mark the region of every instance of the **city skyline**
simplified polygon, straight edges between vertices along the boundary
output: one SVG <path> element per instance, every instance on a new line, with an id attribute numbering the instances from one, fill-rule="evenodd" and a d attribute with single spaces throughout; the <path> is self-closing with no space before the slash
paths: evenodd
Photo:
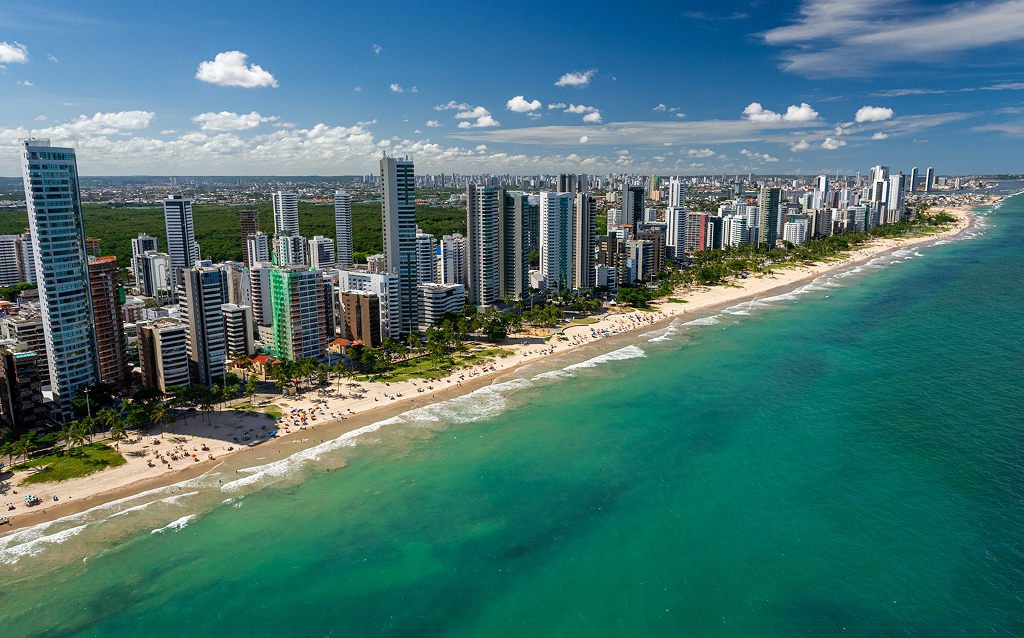
<path id="1" fill-rule="evenodd" d="M 912 1 L 841 6 L 830 0 L 766 6 L 756 3 L 656 5 L 622 18 L 620 8 L 604 3 L 533 7 L 510 18 L 497 9 L 412 7 L 395 17 L 383 7 L 321 8 L 320 23 L 359 22 L 370 26 L 339 40 L 332 29 L 310 30 L 303 21 L 280 21 L 277 8 L 266 4 L 210 16 L 207 6 L 143 7 L 129 15 L 89 2 L 59 20 L 42 20 L 41 9 L 17 7 L 0 16 L 0 80 L 6 99 L 0 126 L 0 175 L 17 175 L 17 139 L 38 136 L 77 150 L 85 159 L 85 175 L 338 175 L 375 173 L 381 152 L 414 158 L 420 172 L 523 174 L 567 172 L 693 174 L 730 173 L 792 174 L 851 173 L 880 159 L 890 166 L 936 165 L 942 175 L 1015 171 L 1016 141 L 1024 132 L 1024 82 L 1017 64 L 1024 14 L 1018 1 L 928 5 Z M 149 38 L 155 25 L 170 33 L 187 26 L 189 35 L 171 47 L 153 47 Z M 522 37 L 511 51 L 496 44 L 489 26 L 502 21 Z M 571 27 L 570 48 L 547 40 L 544 34 L 560 25 Z M 636 30 L 643 38 L 616 40 L 610 25 Z M 255 37 L 267 23 L 282 31 L 274 38 Z M 498 66 L 511 52 L 516 63 Z"/>

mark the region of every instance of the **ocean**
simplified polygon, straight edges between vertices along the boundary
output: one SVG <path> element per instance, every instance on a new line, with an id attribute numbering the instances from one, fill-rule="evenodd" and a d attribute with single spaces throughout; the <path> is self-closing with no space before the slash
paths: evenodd
<path id="1" fill-rule="evenodd" d="M 469 395 L 404 413 L 242 474 L 212 474 L 0 537 L 0 627 L 4 636 L 200 637 L 313 636 L 971 636 L 1024 636 L 1024 302 L 1024 194 L 980 210 L 976 225 L 959 236 L 918 244 L 746 302 L 677 320 L 671 326 L 608 340 L 521 370 Z M 1024 188 L 1018 183 L 1001 185 L 1001 193 Z"/>

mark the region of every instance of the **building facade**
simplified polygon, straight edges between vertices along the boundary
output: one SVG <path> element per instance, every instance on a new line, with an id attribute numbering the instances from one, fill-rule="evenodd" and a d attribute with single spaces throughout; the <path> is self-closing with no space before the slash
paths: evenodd
<path id="1" fill-rule="evenodd" d="M 499 238 L 499 191 L 496 187 L 467 185 L 467 237 L 468 259 L 468 303 L 477 306 L 493 304 L 500 299 L 499 270 L 500 245 Z"/>
<path id="2" fill-rule="evenodd" d="M 220 305 L 224 322 L 227 353 L 229 357 L 236 353 L 247 356 L 255 355 L 255 337 L 253 311 L 250 306 L 228 303 Z"/>
<path id="3" fill-rule="evenodd" d="M 572 194 L 562 194 L 547 192 L 541 192 L 540 200 L 540 270 L 548 288 L 554 290 L 571 289 L 573 273 L 574 236 L 573 225 L 574 217 L 573 206 L 574 202 Z"/>
<path id="4" fill-rule="evenodd" d="M 171 259 L 172 272 L 182 269 L 192 268 L 200 257 L 200 247 L 195 241 L 191 200 L 184 199 L 179 196 L 163 200 L 166 233 L 168 246 L 167 253 Z"/>
<path id="5" fill-rule="evenodd" d="M 418 270 L 416 261 L 415 182 L 413 160 L 385 157 L 380 160 L 383 238 L 386 273 L 399 276 L 399 316 L 389 318 L 389 330 L 392 337 L 411 333 L 418 325 L 417 315 L 418 311 L 417 286 Z"/>
<path id="6" fill-rule="evenodd" d="M 116 256 L 89 259 L 89 268 L 90 286 L 99 359 L 99 377 L 102 382 L 117 388 L 124 387 L 128 369 L 127 348 L 122 315 L 120 308 L 118 270 Z"/>
<path id="7" fill-rule="evenodd" d="M 592 289 L 595 285 L 595 274 L 594 265 L 597 203 L 594 198 L 585 193 L 581 192 L 575 195 L 574 208 L 573 235 L 573 268 L 572 289 Z"/>
<path id="8" fill-rule="evenodd" d="M 180 286 L 182 293 L 179 298 L 180 319 L 185 322 L 188 338 L 186 343 L 189 362 L 189 374 L 191 382 L 208 386 L 224 375 L 227 354 L 224 321 L 220 306 L 224 303 L 224 275 L 219 269 L 207 266 L 198 266 L 193 268 L 179 271 Z"/>
<path id="9" fill-rule="evenodd" d="M 332 269 L 335 265 L 335 250 L 334 241 L 329 238 L 321 236 L 315 236 L 308 241 L 309 253 L 309 263 L 311 267 L 323 270 Z"/>
<path id="10" fill-rule="evenodd" d="M 466 290 L 461 284 L 448 284 L 427 283 L 418 285 L 419 321 L 419 330 L 424 332 L 429 328 L 439 328 L 443 322 L 443 318 L 446 313 L 454 313 L 461 316 L 463 307 L 466 302 Z"/>
<path id="11" fill-rule="evenodd" d="M 371 347 L 379 347 L 382 342 L 381 321 L 381 303 L 382 299 L 378 294 L 357 290 L 339 292 L 339 298 L 342 312 L 341 329 L 341 337 L 353 341 L 359 340 Z"/>
<path id="12" fill-rule="evenodd" d="M 311 270 L 303 265 L 272 269 L 269 273 L 272 302 L 274 347 L 277 358 L 293 360 L 308 358 L 319 359 L 323 357 L 328 344 L 328 337 L 324 287 L 331 284 L 324 279 L 322 270 Z"/>
<path id="13" fill-rule="evenodd" d="M 300 234 L 298 216 L 298 198 L 295 193 L 284 191 L 279 191 L 272 194 L 272 198 L 274 221 L 274 235 L 292 235 L 297 236 Z"/>
<path id="14" fill-rule="evenodd" d="M 338 267 L 347 269 L 352 267 L 354 263 L 351 206 L 351 196 L 347 191 L 339 190 L 335 192 L 335 221 L 336 235 L 335 239 L 336 261 Z"/>
<path id="15" fill-rule="evenodd" d="M 247 209 L 239 212 L 240 226 L 243 256 L 243 262 L 247 268 L 252 262 L 249 253 L 247 238 L 259 232 L 259 214 L 257 210 L 253 209 Z"/>
<path id="16" fill-rule="evenodd" d="M 182 320 L 165 318 L 138 325 L 138 348 L 140 367 L 142 371 L 143 383 L 146 388 L 157 388 L 164 392 L 171 386 L 186 386 L 190 385 L 187 325 Z"/>

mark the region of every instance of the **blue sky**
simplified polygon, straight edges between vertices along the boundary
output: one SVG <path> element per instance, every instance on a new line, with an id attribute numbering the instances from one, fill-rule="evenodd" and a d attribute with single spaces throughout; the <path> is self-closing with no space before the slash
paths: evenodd
<path id="1" fill-rule="evenodd" d="M 83 175 L 181 174 L 328 175 L 374 173 L 381 150 L 415 157 L 418 172 L 502 173 L 627 172 L 670 174 L 866 172 L 871 165 L 935 167 L 938 175 L 1022 171 L 1024 131 L 1024 0 L 955 3 L 912 0 L 808 0 L 804 2 L 690 2 L 634 4 L 592 2 L 291 4 L 251 2 L 110 3 L 86 1 L 0 7 L 0 150 L 0 175 L 17 175 L 16 140 L 31 134 L 78 147 Z"/>

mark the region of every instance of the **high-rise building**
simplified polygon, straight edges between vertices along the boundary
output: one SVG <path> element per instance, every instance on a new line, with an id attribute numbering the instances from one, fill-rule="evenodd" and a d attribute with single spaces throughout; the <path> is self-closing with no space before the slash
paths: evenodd
<path id="1" fill-rule="evenodd" d="M 592 289 L 595 285 L 594 255 L 595 250 L 597 201 L 592 197 L 582 192 L 576 194 L 574 203 L 573 238 L 573 268 L 572 289 Z"/>
<path id="2" fill-rule="evenodd" d="M 136 281 L 138 293 L 144 296 L 159 298 L 170 295 L 171 290 L 172 272 L 170 256 L 166 254 L 153 251 L 138 255 L 135 259 L 137 268 Z"/>
<path id="3" fill-rule="evenodd" d="M 702 213 L 687 212 L 685 251 L 690 252 L 694 252 L 705 250 L 709 245 L 707 231 L 707 215 Z"/>
<path id="4" fill-rule="evenodd" d="M 388 338 L 396 339 L 401 336 L 396 327 L 393 332 L 391 327 L 392 321 L 397 322 L 400 315 L 400 298 L 399 291 L 400 287 L 398 275 L 383 273 L 369 273 L 365 271 L 345 270 L 338 270 L 338 285 L 340 305 L 344 307 L 344 299 L 339 293 L 358 291 L 377 295 L 380 299 L 379 316 L 381 338 Z"/>
<path id="5" fill-rule="evenodd" d="M 41 390 L 42 383 L 38 373 L 41 359 L 35 352 L 6 348 L 0 348 L 0 420 L 10 427 L 30 429 L 45 425 L 47 411 L 44 405 Z"/>
<path id="6" fill-rule="evenodd" d="M 819 175 L 816 179 L 815 188 L 813 192 L 813 196 L 811 208 L 816 209 L 826 208 L 828 204 L 827 199 L 829 191 L 829 180 L 827 175 Z"/>
<path id="7" fill-rule="evenodd" d="M 807 227 L 806 222 L 800 221 L 796 222 L 786 222 L 784 225 L 783 238 L 784 240 L 798 246 L 805 242 Z"/>
<path id="8" fill-rule="evenodd" d="M 0 287 L 7 287 L 15 285 L 21 281 L 18 265 L 18 235 L 0 235 Z"/>
<path id="9" fill-rule="evenodd" d="M 187 325 L 187 347 L 189 362 L 189 375 L 192 382 L 208 386 L 224 375 L 226 359 L 226 340 L 221 306 L 224 302 L 224 275 L 220 269 L 209 266 L 198 266 L 178 271 L 179 286 L 183 293 L 178 298 L 181 318 Z"/>
<path id="10" fill-rule="evenodd" d="M 293 360 L 308 358 L 319 359 L 324 355 L 328 344 L 328 337 L 325 301 L 325 288 L 331 285 L 323 276 L 323 271 L 302 266 L 290 266 L 272 269 L 269 273 L 272 299 L 274 350 L 277 358 Z"/>
<path id="11" fill-rule="evenodd" d="M 928 167 L 925 178 L 925 192 L 931 192 L 934 182 L 934 171 L 932 167 Z"/>
<path id="12" fill-rule="evenodd" d="M 249 269 L 250 286 L 254 319 L 257 324 L 263 326 L 271 326 L 273 321 L 269 274 L 273 267 L 269 262 L 265 263 L 255 262 Z"/>
<path id="13" fill-rule="evenodd" d="M 541 192 L 540 200 L 540 270 L 548 288 L 555 290 L 568 290 L 572 288 L 573 266 L 573 242 L 574 202 L 572 193 L 560 193 Z"/>
<path id="14" fill-rule="evenodd" d="M 632 237 L 637 231 L 639 226 L 643 221 L 645 210 L 644 187 L 641 185 L 632 185 L 624 183 L 622 191 L 622 200 L 621 207 L 622 213 L 621 220 L 621 224 L 630 227 L 629 233 Z"/>
<path id="15" fill-rule="evenodd" d="M 536 220 L 538 205 L 530 202 L 529 196 L 523 192 L 500 189 L 498 195 L 499 214 L 498 227 L 499 258 L 498 263 L 499 298 L 503 299 L 510 296 L 519 298 L 528 293 L 529 285 L 530 250 L 528 228 Z M 451 282 L 443 281 L 443 283 L 462 283 L 456 281 Z"/>
<path id="16" fill-rule="evenodd" d="M 190 386 L 187 324 L 179 319 L 164 318 L 138 325 L 138 350 L 140 367 L 142 371 L 143 383 L 146 388 L 157 388 L 164 392 L 171 386 Z"/>
<path id="17" fill-rule="evenodd" d="M 640 231 L 637 235 L 638 239 L 651 243 L 651 268 L 650 272 L 655 275 L 659 274 L 665 269 L 666 255 L 666 233 L 659 227 L 653 227 Z"/>
<path id="18" fill-rule="evenodd" d="M 253 312 L 250 306 L 228 303 L 220 305 L 224 321 L 227 353 L 229 357 L 238 354 L 251 357 L 255 352 L 255 341 Z"/>
<path id="19" fill-rule="evenodd" d="M 258 260 L 251 260 L 248 250 L 248 243 L 247 238 L 256 234 L 259 230 L 259 214 L 257 210 L 253 209 L 246 209 L 239 212 L 243 257 L 243 262 L 246 267 L 250 266 L 252 262 Z"/>
<path id="20" fill-rule="evenodd" d="M 195 267 L 195 263 L 200 257 L 200 247 L 195 241 L 191 200 L 184 199 L 179 196 L 163 200 L 168 250 L 173 271 Z"/>
<path id="21" fill-rule="evenodd" d="M 417 283 L 436 283 L 438 279 L 437 241 L 431 234 L 425 233 L 417 229 L 416 236 L 417 262 Z"/>
<path id="22" fill-rule="evenodd" d="M 382 299 L 378 294 L 355 290 L 353 291 L 339 291 L 339 298 L 341 306 L 341 337 L 353 341 L 362 341 L 366 346 L 377 347 L 382 343 L 381 326 L 381 303 Z"/>
<path id="23" fill-rule="evenodd" d="M 58 409 L 51 413 L 53 419 L 62 422 L 72 417 L 71 400 L 76 389 L 98 381 L 98 357 L 88 282 L 88 268 L 84 247 L 85 242 L 75 149 L 50 147 L 48 140 L 23 140 L 20 145 L 21 163 L 33 251 L 35 258 L 40 307 L 42 312 L 50 381 L 54 402 Z"/>
<path id="24" fill-rule="evenodd" d="M 871 168 L 869 180 L 870 196 L 868 201 L 875 203 L 884 201 L 887 197 L 888 167 L 879 165 Z"/>
<path id="25" fill-rule="evenodd" d="M 669 208 L 677 208 L 681 209 L 684 207 L 685 193 L 685 183 L 681 178 L 677 177 L 670 178 L 669 189 L 669 200 L 668 204 Z"/>
<path id="26" fill-rule="evenodd" d="M 301 233 L 299 232 L 298 209 L 298 199 L 295 193 L 284 191 L 279 191 L 272 194 L 272 198 L 274 219 L 274 235 L 281 235 L 285 234 L 297 236 Z"/>
<path id="27" fill-rule="evenodd" d="M 20 281 L 36 284 L 36 268 L 32 242 L 30 233 L 26 232 L 18 236 L 16 241 L 17 251 L 16 255 Z"/>
<path id="28" fill-rule="evenodd" d="M 273 243 L 271 237 L 257 230 L 253 235 L 248 236 L 245 240 L 246 246 L 246 254 L 249 260 L 246 266 L 251 267 L 257 263 L 268 263 L 272 261 Z"/>
<path id="29" fill-rule="evenodd" d="M 349 192 L 339 189 L 335 194 L 335 219 L 336 233 L 335 244 L 337 257 L 336 262 L 339 268 L 351 268 L 353 264 L 353 250 L 351 204 L 351 198 Z"/>
<path id="30" fill-rule="evenodd" d="M 335 250 L 334 241 L 328 238 L 321 236 L 315 236 L 308 241 L 309 249 L 309 262 L 312 267 L 323 270 L 332 269 L 335 265 Z"/>
<path id="31" fill-rule="evenodd" d="M 380 161 L 382 204 L 382 219 L 386 273 L 399 275 L 399 317 L 389 319 L 392 337 L 411 333 L 418 325 L 417 315 L 418 311 L 417 286 L 418 271 L 416 262 L 415 183 L 414 167 L 411 159 L 399 159 L 392 157 L 384 157 Z"/>
<path id="32" fill-rule="evenodd" d="M 151 251 L 155 252 L 159 252 L 159 242 L 157 238 L 147 235 L 144 233 L 139 233 L 138 237 L 131 240 L 132 254 L 132 258 L 130 264 L 136 283 L 141 279 L 139 256 Z"/>
<path id="33" fill-rule="evenodd" d="M 440 247 L 440 279 L 441 283 L 457 283 L 467 285 L 468 281 L 468 239 L 457 233 L 443 236 Z"/>
<path id="34" fill-rule="evenodd" d="M 568 174 L 559 174 L 557 186 L 559 193 L 575 193 L 574 182 L 574 175 Z"/>
<path id="35" fill-rule="evenodd" d="M 760 228 L 758 241 L 771 249 L 775 248 L 777 242 L 781 237 L 781 223 L 782 215 L 779 209 L 781 201 L 781 188 L 761 187 L 758 201 Z"/>
<path id="36" fill-rule="evenodd" d="M 580 193 L 589 194 L 589 179 L 587 174 L 580 173 L 576 175 L 576 180 L 575 185 L 576 189 L 576 193 Z"/>
<path id="37" fill-rule="evenodd" d="M 50 367 L 48 363 L 46 340 L 42 315 L 23 310 L 18 314 L 7 316 L 0 316 L 0 335 L 3 339 L 16 341 L 24 350 L 36 353 L 37 357 L 37 370 L 42 386 L 50 386 Z"/>
<path id="38" fill-rule="evenodd" d="M 914 166 L 911 172 L 908 186 L 911 193 L 912 192 L 916 192 L 917 188 L 918 174 L 918 168 Z"/>
<path id="39" fill-rule="evenodd" d="M 272 260 L 275 265 L 282 267 L 297 265 L 304 265 L 308 264 L 308 260 L 306 252 L 307 245 L 304 237 L 293 235 L 279 235 L 274 237 L 273 242 L 273 249 Z"/>
<path id="40" fill-rule="evenodd" d="M 665 242 L 669 252 L 674 259 L 680 259 L 685 250 L 686 242 L 686 231 L 687 211 L 681 207 L 674 207 L 670 205 L 666 210 L 666 238 Z M 671 189 L 676 182 L 677 178 L 673 178 L 673 182 L 670 183 L 670 201 L 671 199 Z"/>
<path id="41" fill-rule="evenodd" d="M 90 259 L 88 264 L 95 330 L 99 360 L 99 377 L 102 382 L 117 388 L 124 386 L 128 366 L 126 337 L 124 333 L 123 318 L 120 309 L 118 271 L 116 255 Z"/>
<path id="42" fill-rule="evenodd" d="M 500 251 L 499 236 L 499 188 L 467 185 L 467 236 L 469 280 L 467 285 L 468 303 L 475 305 L 490 305 L 500 299 L 499 264 Z"/>
<path id="43" fill-rule="evenodd" d="M 896 173 L 889 176 L 889 182 L 887 204 L 887 214 L 886 223 L 896 223 L 902 220 L 905 204 L 906 182 L 906 175 L 900 173 Z"/>
<path id="44" fill-rule="evenodd" d="M 466 295 L 464 285 L 458 284 L 423 283 L 418 286 L 419 322 L 419 330 L 425 332 L 430 328 L 436 328 L 442 326 L 445 313 L 462 314 L 462 309 L 466 302 Z"/>

